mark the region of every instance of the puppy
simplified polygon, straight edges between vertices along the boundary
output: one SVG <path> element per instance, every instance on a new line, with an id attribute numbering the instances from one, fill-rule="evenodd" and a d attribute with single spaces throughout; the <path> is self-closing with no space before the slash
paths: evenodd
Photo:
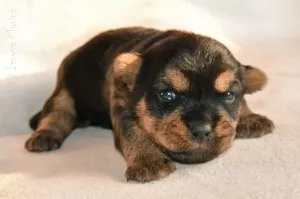
<path id="1" fill-rule="evenodd" d="M 203 163 L 213 159 L 230 148 L 235 138 L 257 138 L 273 132 L 274 123 L 266 117 L 252 112 L 247 105 L 244 95 L 253 93 L 264 88 L 267 82 L 267 78 L 264 72 L 257 68 L 241 64 L 224 45 L 211 38 L 184 31 L 174 30 L 163 31 L 155 29 L 139 27 L 130 27 L 111 30 L 101 33 L 68 55 L 62 62 L 57 74 L 57 83 L 54 91 L 44 105 L 41 111 L 31 118 L 30 125 L 34 131 L 31 136 L 26 142 L 25 147 L 28 151 L 35 152 L 51 151 L 59 148 L 74 128 L 96 125 L 113 129 L 115 147 L 124 157 L 127 163 L 126 178 L 131 181 L 146 182 L 163 178 L 171 174 L 175 169 L 174 161 L 187 164 L 196 163 Z"/>

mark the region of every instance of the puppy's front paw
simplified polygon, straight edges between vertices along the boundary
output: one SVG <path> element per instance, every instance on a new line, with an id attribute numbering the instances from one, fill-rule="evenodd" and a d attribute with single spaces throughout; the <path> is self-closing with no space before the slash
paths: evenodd
<path id="1" fill-rule="evenodd" d="M 261 137 L 272 132 L 274 128 L 274 123 L 269 119 L 267 117 L 256 114 L 251 114 L 240 118 L 240 120 L 237 126 L 237 131 L 236 138 L 256 138 Z"/>
<path id="2" fill-rule="evenodd" d="M 164 178 L 168 176 L 173 172 L 176 170 L 175 166 L 173 162 L 167 159 L 159 159 L 157 160 L 144 160 L 147 162 L 137 162 L 133 165 L 128 167 L 126 173 L 127 182 L 128 181 L 149 182 L 149 181 L 158 180 Z"/>
<path id="3" fill-rule="evenodd" d="M 25 144 L 25 148 L 29 151 L 33 152 L 37 152 L 50 151 L 60 148 L 62 142 L 52 136 L 53 132 L 51 132 L 47 130 L 43 130 L 43 131 L 36 132 L 27 140 Z"/>

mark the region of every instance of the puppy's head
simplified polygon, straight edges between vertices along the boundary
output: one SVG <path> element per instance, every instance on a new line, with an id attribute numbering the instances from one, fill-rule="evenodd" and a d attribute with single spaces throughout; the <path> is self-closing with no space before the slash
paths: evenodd
<path id="1" fill-rule="evenodd" d="M 124 83 L 132 94 L 129 103 L 135 116 L 136 122 L 171 159 L 184 163 L 196 163 L 208 161 L 225 151 L 231 146 L 235 136 L 243 95 L 247 93 L 252 93 L 261 89 L 265 86 L 267 79 L 265 74 L 259 69 L 249 66 L 244 66 L 237 61 L 225 46 L 210 38 L 187 33 L 182 33 L 165 39 L 144 50 L 140 55 L 130 53 L 121 55 L 116 59 L 129 67 L 120 67 L 123 75 Z"/>

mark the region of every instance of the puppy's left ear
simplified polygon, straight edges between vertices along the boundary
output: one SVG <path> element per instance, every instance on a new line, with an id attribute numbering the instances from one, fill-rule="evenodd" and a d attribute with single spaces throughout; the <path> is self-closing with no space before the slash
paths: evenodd
<path id="1" fill-rule="evenodd" d="M 263 89 L 267 84 L 268 80 L 267 75 L 261 70 L 255 67 L 247 65 L 244 65 L 245 71 L 245 81 L 244 92 L 247 94 L 251 94 L 257 91 L 259 91 Z"/>
<path id="2" fill-rule="evenodd" d="M 113 74 L 115 81 L 126 86 L 130 91 L 132 90 L 135 84 L 136 77 L 139 71 L 140 67 L 142 63 L 142 59 L 141 59 L 140 55 L 139 55 L 135 53 L 123 53 L 119 55 L 118 55 L 114 61 L 113 66 Z"/>

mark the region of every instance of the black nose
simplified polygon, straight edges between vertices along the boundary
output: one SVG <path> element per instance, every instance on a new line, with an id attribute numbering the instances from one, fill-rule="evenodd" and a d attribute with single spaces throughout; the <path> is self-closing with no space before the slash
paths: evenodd
<path id="1" fill-rule="evenodd" d="M 195 139 L 197 139 L 203 141 L 209 141 L 211 138 L 211 134 L 212 128 L 211 130 L 211 125 L 207 124 L 203 125 L 199 125 L 192 127 L 191 132 L 191 133 Z"/>

